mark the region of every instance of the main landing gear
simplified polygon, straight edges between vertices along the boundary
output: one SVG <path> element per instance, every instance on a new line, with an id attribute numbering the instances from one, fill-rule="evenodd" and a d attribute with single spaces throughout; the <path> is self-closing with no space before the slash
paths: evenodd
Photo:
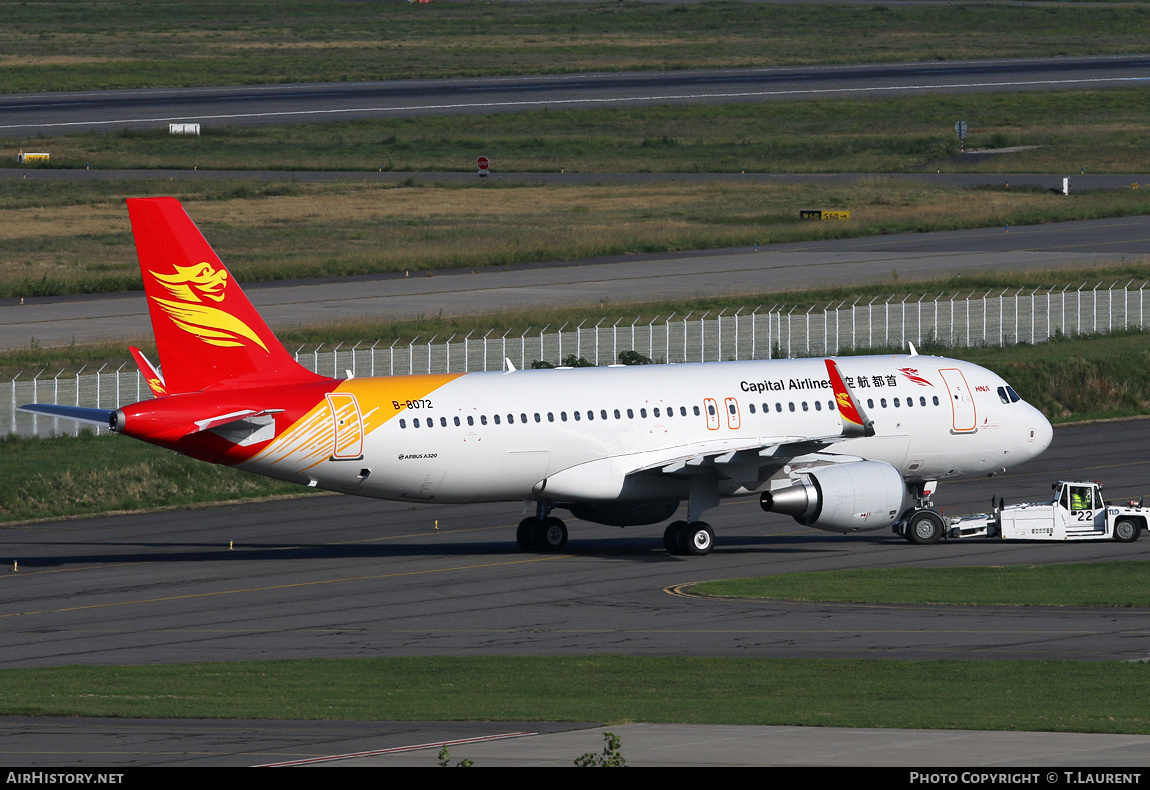
<path id="1" fill-rule="evenodd" d="M 709 554 L 714 546 L 715 535 L 710 525 L 705 522 L 697 521 L 688 523 L 687 521 L 676 521 L 669 524 L 664 533 L 664 545 L 668 553 L 674 555 L 686 555 L 701 556 Z"/>
<path id="2" fill-rule="evenodd" d="M 539 501 L 536 506 L 536 515 L 525 519 L 519 523 L 516 536 L 519 547 L 525 551 L 532 551 L 553 553 L 562 551 L 568 541 L 568 531 L 563 521 L 550 515 L 552 504 Z"/>
<path id="3" fill-rule="evenodd" d="M 555 517 L 547 517 L 542 519 L 535 517 L 529 517 L 520 522 L 516 534 L 518 545 L 525 551 L 549 552 L 550 553 L 562 551 L 568 541 L 568 531 L 563 521 Z"/>

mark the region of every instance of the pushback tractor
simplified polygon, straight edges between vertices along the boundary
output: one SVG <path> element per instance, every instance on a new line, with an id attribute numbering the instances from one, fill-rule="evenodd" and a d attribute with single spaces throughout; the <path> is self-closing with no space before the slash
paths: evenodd
<path id="1" fill-rule="evenodd" d="M 942 539 L 985 538 L 1056 541 L 1095 540 L 1110 539 L 1121 542 L 1134 542 L 1147 527 L 1150 508 L 1144 506 L 1141 498 L 1122 505 L 1107 505 L 1102 496 L 1101 483 L 1058 481 L 1053 484 L 1054 497 L 1052 502 L 1005 505 L 1001 498 L 995 504 L 992 513 L 948 518 L 931 509 L 915 511 L 893 525 L 894 532 L 917 544 L 935 543 Z"/>

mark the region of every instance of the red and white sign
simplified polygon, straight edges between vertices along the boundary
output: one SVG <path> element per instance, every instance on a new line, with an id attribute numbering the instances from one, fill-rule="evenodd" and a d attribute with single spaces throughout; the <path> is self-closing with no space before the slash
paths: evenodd
<path id="1" fill-rule="evenodd" d="M 481 173 L 485 173 L 488 171 L 490 162 L 486 156 L 480 156 L 477 160 L 477 164 L 478 168 Z"/>

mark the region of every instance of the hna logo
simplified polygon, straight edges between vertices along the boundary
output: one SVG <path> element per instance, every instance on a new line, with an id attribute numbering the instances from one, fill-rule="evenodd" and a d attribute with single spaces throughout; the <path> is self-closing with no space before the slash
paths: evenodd
<path id="1" fill-rule="evenodd" d="M 898 369 L 908 380 L 920 386 L 926 386 L 933 387 L 934 385 L 927 379 L 922 376 L 916 368 L 906 367 Z"/>
<path id="2" fill-rule="evenodd" d="M 243 347 L 248 340 L 267 352 L 267 347 L 254 331 L 242 321 L 224 310 L 204 302 L 222 303 L 225 299 L 228 276 L 226 269 L 216 269 L 206 261 L 192 266 L 175 266 L 175 273 L 168 275 L 152 272 L 152 276 L 174 299 L 152 298 L 164 311 L 177 327 L 206 343 L 219 347 Z"/>

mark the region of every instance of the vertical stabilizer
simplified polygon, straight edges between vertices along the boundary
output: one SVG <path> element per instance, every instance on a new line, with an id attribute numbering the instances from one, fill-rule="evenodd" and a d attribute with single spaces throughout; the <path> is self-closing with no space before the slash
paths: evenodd
<path id="1" fill-rule="evenodd" d="M 178 201 L 169 197 L 128 199 L 127 203 L 166 390 L 170 394 L 264 383 L 294 383 L 321 379 L 301 366 L 283 348 Z"/>

